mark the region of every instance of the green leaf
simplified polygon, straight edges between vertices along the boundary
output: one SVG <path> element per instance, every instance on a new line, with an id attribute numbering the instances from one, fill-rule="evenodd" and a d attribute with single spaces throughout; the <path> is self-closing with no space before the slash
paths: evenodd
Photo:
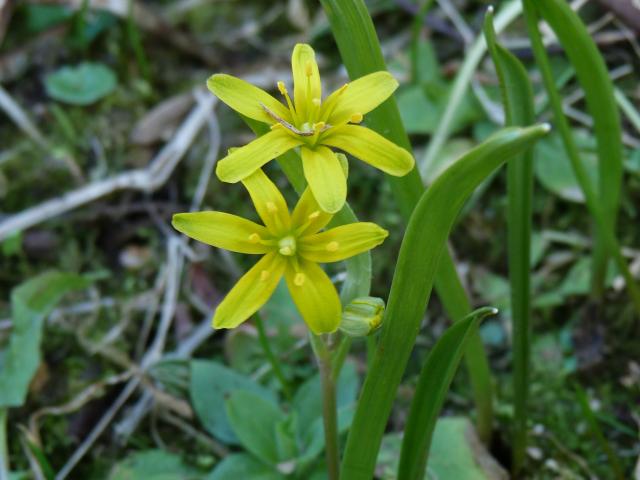
<path id="1" fill-rule="evenodd" d="M 65 66 L 45 77 L 45 87 L 48 95 L 54 99 L 72 105 L 87 106 L 110 94 L 116 88 L 117 82 L 115 73 L 105 65 L 98 63 L 91 63 L 85 62 L 75 67 Z"/>
<path id="2" fill-rule="evenodd" d="M 234 479 L 261 480 L 284 480 L 288 477 L 274 470 L 272 466 L 265 464 L 248 454 L 241 453 L 230 455 L 224 458 L 204 480 L 230 480 Z"/>
<path id="3" fill-rule="evenodd" d="M 71 291 L 86 288 L 90 283 L 84 278 L 75 274 L 56 272 L 47 272 L 29 280 L 12 290 L 11 297 L 12 319 L 13 326 L 9 340 L 9 344 L 0 360 L 0 407 L 13 407 L 22 405 L 25 401 L 31 379 L 35 373 L 40 362 L 40 346 L 44 319 L 65 294 Z"/>
<path id="4" fill-rule="evenodd" d="M 226 400 L 225 405 L 228 418 L 234 431 L 244 448 L 261 460 L 266 463 L 275 465 L 281 460 L 288 460 L 280 458 L 278 446 L 276 439 L 276 427 L 287 418 L 274 401 L 266 400 L 257 394 L 246 391 L 236 391 Z"/>
<path id="5" fill-rule="evenodd" d="M 190 393 L 193 406 L 204 426 L 211 434 L 223 442 L 230 444 L 238 444 L 238 440 L 230 424 L 224 405 L 225 398 L 237 391 L 245 391 L 252 392 L 272 402 L 276 402 L 276 394 L 258 384 L 248 377 L 235 372 L 219 363 L 201 360 L 193 360 L 191 364 Z"/>
<path id="6" fill-rule="evenodd" d="M 626 265 L 621 258 L 614 231 L 619 207 L 622 178 L 622 134 L 619 114 L 615 100 L 612 82 L 606 65 L 589 31 L 580 18 L 564 0 L 525 0 L 523 4 L 534 55 L 541 71 L 557 125 L 574 171 L 582 189 L 591 214 L 596 222 L 596 239 L 594 253 L 592 288 L 595 298 L 602 296 L 608 260 L 614 255 L 627 281 L 628 288 L 637 290 L 630 292 L 640 312 L 640 294 L 635 286 L 632 276 L 625 271 Z M 587 107 L 593 119 L 598 155 L 598 183 L 596 187 L 590 179 L 582 162 L 567 119 L 564 114 L 562 102 L 551 73 L 547 54 L 538 29 L 538 15 L 548 22 L 558 39 L 573 67 L 584 94 Z"/>
<path id="7" fill-rule="evenodd" d="M 486 307 L 474 311 L 464 319 L 447 329 L 437 342 L 429 354 L 422 369 L 413 399 L 406 424 L 402 446 L 398 471 L 398 477 L 407 480 L 422 480 L 425 471 L 431 443 L 433 431 L 440 411 L 471 334 L 476 331 L 481 320 L 487 316 L 497 314 L 497 309 Z"/>
<path id="8" fill-rule="evenodd" d="M 529 357 L 531 302 L 531 280 L 530 275 L 533 181 L 533 149 L 528 149 L 517 159 L 507 164 L 508 218 L 508 258 L 510 287 L 510 300 L 513 337 L 514 406 L 515 414 L 513 442 L 513 471 L 518 473 L 523 465 L 526 452 L 529 373 Z M 494 62 L 500 83 L 506 122 L 507 126 L 526 126 L 534 123 L 535 117 L 533 89 L 526 69 L 514 55 L 497 43 L 493 22 L 493 9 L 489 8 L 485 19 L 484 30 L 488 48 Z"/>
<path id="9" fill-rule="evenodd" d="M 561 136 L 554 134 L 538 143 L 534 155 L 535 176 L 544 187 L 561 198 L 576 203 L 585 203 L 585 198 L 583 192 L 571 166 L 571 162 L 563 146 Z M 594 184 L 597 180 L 597 157 L 592 149 L 584 148 L 581 152 L 581 158 L 589 178 Z M 583 144 L 590 139 L 576 135 L 576 140 Z"/>
<path id="10" fill-rule="evenodd" d="M 179 456 L 163 450 L 157 450 L 148 450 L 133 453 L 124 460 L 115 465 L 109 476 L 109 480 L 137 480 L 141 479 L 150 480 L 196 480 L 201 476 L 192 468 L 184 464 Z"/>
<path id="11" fill-rule="evenodd" d="M 376 456 L 401 378 L 406 366 L 417 335 L 431 291 L 438 266 L 451 228 L 463 204 L 479 184 L 508 159 L 520 153 L 548 132 L 549 126 L 542 125 L 523 129 L 511 128 L 502 130 L 458 160 L 455 164 L 445 171 L 423 195 L 410 220 L 400 251 L 382 328 L 375 356 L 366 378 L 353 423 L 350 430 L 342 466 L 342 476 L 351 480 L 372 479 Z"/>
<path id="12" fill-rule="evenodd" d="M 385 63 L 372 19 L 363 0 L 320 0 L 328 19 L 343 61 L 351 79 L 355 79 L 374 72 L 387 69 Z M 491 434 L 492 414 L 492 387 L 488 361 L 479 337 L 471 342 L 466 362 L 470 372 L 470 378 L 478 411 L 478 429 L 482 438 L 487 440 Z M 449 252 L 445 251 L 441 260 L 442 266 L 436 277 L 435 288 L 444 305 L 449 316 L 456 321 L 461 319 L 471 311 L 470 304 Z M 409 151 L 413 150 L 406 132 L 394 96 L 366 115 L 367 126 Z M 403 177 L 386 176 L 393 193 L 395 200 L 404 219 L 408 221 L 424 190 L 418 169 L 414 170 Z M 455 107 L 448 105 L 447 112 L 451 112 L 449 120 L 455 117 Z M 518 1 L 509 4 L 509 12 L 513 10 L 514 5 L 520 6 Z M 414 56 L 414 66 L 417 71 L 417 60 Z M 429 4 L 425 3 L 423 12 L 427 10 Z M 419 20 L 415 20 L 414 27 L 418 24 Z M 455 99 L 462 99 L 461 95 Z"/>

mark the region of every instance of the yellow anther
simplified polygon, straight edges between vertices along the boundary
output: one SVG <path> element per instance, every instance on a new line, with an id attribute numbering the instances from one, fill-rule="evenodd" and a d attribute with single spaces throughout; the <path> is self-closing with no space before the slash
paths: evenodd
<path id="1" fill-rule="evenodd" d="M 281 129 L 285 128 L 282 124 L 278 123 L 274 123 L 276 124 L 271 125 L 270 129 L 272 130 Z"/>
<path id="2" fill-rule="evenodd" d="M 257 233 L 251 233 L 253 234 L 249 235 L 248 240 L 252 243 L 256 243 L 260 242 L 261 238 L 260 237 Z"/>
<path id="3" fill-rule="evenodd" d="M 279 91 L 281 94 L 286 96 L 288 92 L 284 83 L 285 82 L 279 81 L 277 83 L 277 87 Z"/>
<path id="4" fill-rule="evenodd" d="M 330 241 L 326 246 L 326 250 L 330 252 L 335 252 L 337 251 L 339 247 L 339 243 L 336 241 Z"/>
<path id="5" fill-rule="evenodd" d="M 273 214 L 277 212 L 278 210 L 276 206 L 273 202 L 267 202 L 266 205 L 268 212 Z"/>
<path id="6" fill-rule="evenodd" d="M 319 98 L 313 98 L 312 101 L 313 104 L 317 107 L 321 105 L 321 99 Z"/>
<path id="7" fill-rule="evenodd" d="M 316 133 L 317 132 L 322 131 L 325 127 L 326 126 L 325 122 L 318 122 L 313 125 L 313 128 Z"/>
<path id="8" fill-rule="evenodd" d="M 260 275 L 260 279 L 261 281 L 265 281 L 269 278 L 270 274 L 271 273 L 267 270 L 262 270 Z"/>
<path id="9" fill-rule="evenodd" d="M 305 65 L 305 75 L 308 77 L 312 76 L 313 72 L 313 66 L 311 60 L 308 60 Z"/>
<path id="10" fill-rule="evenodd" d="M 363 119 L 363 115 L 360 113 L 356 113 L 352 115 L 351 114 L 350 121 L 352 123 L 357 123 L 355 124 L 362 122 Z"/>
<path id="11" fill-rule="evenodd" d="M 285 246 L 279 249 L 279 253 L 286 256 L 291 256 L 293 253 L 293 249 L 289 246 Z"/>
<path id="12" fill-rule="evenodd" d="M 306 277 L 305 276 L 303 273 L 297 273 L 294 278 L 294 280 L 293 282 L 296 286 L 301 287 L 305 282 Z"/>
<path id="13" fill-rule="evenodd" d="M 309 220 L 313 220 L 317 219 L 320 215 L 320 212 L 321 211 L 317 210 L 309 214 L 308 218 Z"/>

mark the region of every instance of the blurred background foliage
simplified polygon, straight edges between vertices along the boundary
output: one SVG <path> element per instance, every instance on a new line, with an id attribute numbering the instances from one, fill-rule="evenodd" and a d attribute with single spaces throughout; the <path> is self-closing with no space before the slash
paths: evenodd
<path id="1" fill-rule="evenodd" d="M 46 479 L 63 470 L 70 478 L 166 479 L 181 478 L 322 478 L 322 441 L 318 387 L 304 327 L 284 290 L 278 290 L 263 312 L 265 332 L 250 323 L 226 334 L 208 329 L 211 310 L 250 260 L 193 243 L 186 247 L 170 227 L 170 216 L 193 206 L 255 216 L 244 190 L 218 181 L 210 173 L 217 155 L 252 138 L 249 129 L 225 105 L 216 105 L 203 85 L 212 72 L 232 73 L 273 91 L 277 80 L 290 81 L 289 56 L 294 43 L 305 41 L 315 47 L 328 91 L 347 80 L 322 8 L 311 0 L 166 0 L 155 2 L 57 0 L 53 1 L 8 1 L 0 11 L 0 238 L 0 365 L 4 376 L 11 361 L 33 363 L 32 379 L 0 378 L 3 389 L 24 388 L 21 398 L 7 399 L 0 390 L 0 407 L 9 407 L 8 449 L 15 478 L 28 478 L 38 469 Z M 589 301 L 591 226 L 583 198 L 558 137 L 552 134 L 536 147 L 532 274 L 533 324 L 530 443 L 527 462 L 528 478 L 611 478 L 606 453 L 588 421 L 580 392 L 586 391 L 588 407 L 627 472 L 632 472 L 640 453 L 640 335 L 616 270 L 611 268 L 605 302 L 596 306 Z M 497 390 L 495 436 L 489 452 L 477 449 L 468 420 L 473 405 L 466 371 L 457 375 L 433 444 L 432 478 L 504 478 L 499 463 L 508 469 L 511 410 L 509 286 L 506 274 L 506 203 L 504 171 L 481 187 L 461 216 L 450 243 L 474 305 L 495 305 L 501 313 L 483 324 L 481 334 L 489 352 Z M 478 36 L 488 1 L 442 0 L 423 18 L 416 78 L 411 78 L 411 28 L 419 6 L 412 0 L 368 0 L 390 71 L 400 80 L 397 100 L 419 164 L 448 101 L 452 83 L 470 43 Z M 626 171 L 618 233 L 633 271 L 640 271 L 640 141 L 639 22 L 601 1 L 574 2 L 606 59 L 623 114 Z M 360 219 L 375 221 L 392 233 L 374 253 L 373 294 L 386 298 L 404 226 L 384 178 L 361 162 L 352 162 L 349 200 Z M 491 61 L 484 59 L 457 110 L 452 137 L 423 178 L 428 183 L 461 154 L 495 131 L 501 123 L 498 85 Z M 449 322 L 435 298 L 430 305 L 380 456 L 379 478 L 393 478 L 401 428 L 421 361 Z M 574 73 L 549 31 L 543 30 L 581 152 L 595 176 L 594 140 Z M 46 215 L 20 233 L 2 232 L 2 224 L 20 212 L 73 191 L 87 191 L 106 182 L 111 188 L 73 208 Z M 536 93 L 538 120 L 551 118 L 521 19 L 515 21 L 500 38 L 529 68 Z M 356 342 L 339 387 L 341 429 L 348 428 L 364 365 L 364 342 Z M 267 360 L 263 334 L 283 364 L 283 375 L 292 392 L 289 398 Z M 141 185 L 109 184 L 118 175 L 147 171 Z M 495 470 L 474 471 L 473 458 L 496 459 Z M 339 283 L 343 277 L 339 264 L 330 270 Z M 293 198 L 293 190 L 278 176 L 281 187 Z M 278 432 L 275 440 L 255 432 Z"/>

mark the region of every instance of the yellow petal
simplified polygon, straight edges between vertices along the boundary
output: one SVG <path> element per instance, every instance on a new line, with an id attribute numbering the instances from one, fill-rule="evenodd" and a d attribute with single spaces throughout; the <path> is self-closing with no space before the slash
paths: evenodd
<path id="1" fill-rule="evenodd" d="M 268 301 L 281 278 L 285 268 L 286 263 L 278 253 L 273 252 L 267 254 L 256 263 L 237 283 L 218 306 L 213 317 L 213 327 L 218 328 L 234 328 L 246 320 Z"/>
<path id="2" fill-rule="evenodd" d="M 302 143 L 301 141 L 288 134 L 282 128 L 278 128 L 267 133 L 257 138 L 245 146 L 235 149 L 226 157 L 218 162 L 216 170 L 217 175 L 222 182 L 235 183 L 247 177 L 272 159 L 279 156 Z"/>
<path id="3" fill-rule="evenodd" d="M 398 86 L 398 83 L 389 72 L 379 71 L 360 78 L 348 84 L 347 88 L 341 93 L 335 92 L 331 95 L 338 95 L 335 106 L 327 118 L 323 118 L 328 124 L 336 126 L 349 121 L 354 114 L 358 114 L 363 115 L 371 111 L 391 96 Z M 330 96 L 325 103 L 331 105 Z"/>
<path id="4" fill-rule="evenodd" d="M 304 173 L 306 179 L 313 194 L 322 210 L 328 213 L 335 213 L 341 209 L 345 202 L 347 191 L 346 180 L 343 168 L 340 161 L 336 156 L 329 148 L 322 146 L 317 146 L 313 149 L 307 148 L 303 146 L 301 150 Z"/>
<path id="5" fill-rule="evenodd" d="M 414 166 L 414 158 L 408 151 L 398 146 L 372 130 L 361 126 L 353 125 L 344 125 L 329 129 L 327 136 L 322 139 L 322 144 L 328 145 L 341 149 L 367 163 L 391 175 L 402 176 L 410 172 Z"/>
<path id="6" fill-rule="evenodd" d="M 249 192 L 257 212 L 263 221 L 265 225 L 273 235 L 277 235 L 289 230 L 291 225 L 291 220 L 287 204 L 283 196 L 276 186 L 267 176 L 262 169 L 258 169 L 251 175 L 243 180 L 243 183 Z"/>
<path id="7" fill-rule="evenodd" d="M 318 204 L 310 188 L 307 187 L 300 198 L 292 214 L 292 224 L 298 236 L 314 233 L 320 230 L 329 223 L 333 216 L 323 211 Z"/>
<path id="8" fill-rule="evenodd" d="M 272 124 L 277 123 L 265 110 L 263 105 L 276 115 L 288 122 L 291 122 L 291 116 L 288 108 L 272 96 L 263 90 L 239 78 L 224 74 L 216 74 L 207 79 L 207 86 L 211 92 L 215 94 L 218 98 L 230 107 L 245 116 L 265 123 Z"/>
<path id="9" fill-rule="evenodd" d="M 387 231 L 373 223 L 365 222 L 360 222 L 336 227 L 323 232 L 303 237 L 298 240 L 298 253 L 306 259 L 314 262 L 325 263 L 340 261 L 369 250 L 381 244 L 388 235 Z"/>
<path id="10" fill-rule="evenodd" d="M 286 282 L 294 302 L 307 325 L 314 334 L 330 333 L 336 330 L 340 322 L 341 312 L 341 305 L 338 294 L 327 274 L 315 263 L 299 258 L 298 270 L 294 268 L 292 262 L 288 263 L 285 273 Z"/>
<path id="11" fill-rule="evenodd" d="M 294 84 L 294 100 L 296 112 L 300 118 L 306 118 L 309 106 L 311 105 L 314 98 L 321 99 L 321 82 L 317 63 L 315 59 L 315 53 L 311 46 L 307 44 L 297 44 L 294 48 L 292 55 L 292 69 Z"/>
<path id="12" fill-rule="evenodd" d="M 181 213 L 173 215 L 172 224 L 175 229 L 196 240 L 220 248 L 241 253 L 256 254 L 262 254 L 267 252 L 269 248 L 257 242 L 258 237 L 269 236 L 266 227 L 240 217 L 226 213 L 213 211 L 191 213 Z"/>

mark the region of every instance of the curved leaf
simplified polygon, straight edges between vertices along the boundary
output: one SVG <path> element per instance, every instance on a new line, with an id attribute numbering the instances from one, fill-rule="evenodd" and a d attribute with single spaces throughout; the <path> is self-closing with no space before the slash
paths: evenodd
<path id="1" fill-rule="evenodd" d="M 441 409 L 453 378 L 472 333 L 476 331 L 481 320 L 490 315 L 496 315 L 497 309 L 489 307 L 485 307 L 476 310 L 446 330 L 430 352 L 421 371 L 416 390 L 413 398 L 404 434 L 398 471 L 398 478 L 409 480 L 422 480 L 425 472 L 433 432 Z"/>
<path id="2" fill-rule="evenodd" d="M 342 477 L 351 480 L 370 480 L 373 475 L 376 457 L 395 395 L 415 341 L 432 288 L 439 261 L 452 225 L 466 199 L 482 181 L 509 158 L 520 153 L 550 130 L 548 124 L 523 129 L 515 128 L 504 129 L 462 157 L 441 175 L 421 198 L 411 218 L 400 250 L 381 334 L 373 361 L 365 381 L 352 427 L 349 434 L 342 466 Z"/>

